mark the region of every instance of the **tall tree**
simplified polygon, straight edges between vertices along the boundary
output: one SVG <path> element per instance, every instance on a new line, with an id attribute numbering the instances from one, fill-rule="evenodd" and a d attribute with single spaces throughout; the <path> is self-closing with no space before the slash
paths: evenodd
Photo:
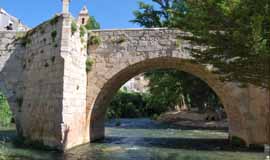
<path id="1" fill-rule="evenodd" d="M 100 29 L 100 25 L 99 22 L 96 21 L 95 17 L 91 16 L 90 17 L 86 25 L 85 26 L 85 27 L 87 30 Z"/>
<path id="2" fill-rule="evenodd" d="M 194 56 L 196 56 L 198 63 L 208 63 L 212 64 L 218 69 L 218 73 L 225 75 L 223 80 L 238 81 L 255 84 L 265 87 L 269 86 L 270 72 L 270 17 L 270 0 L 264 0 L 256 1 L 252 0 L 152 0 L 158 7 L 140 2 L 140 10 L 134 12 L 135 18 L 132 22 L 140 24 L 141 26 L 150 27 L 165 27 L 178 28 L 193 33 L 192 42 L 200 45 L 209 46 L 204 50 L 193 50 Z M 189 39 L 191 37 L 183 37 Z"/>
<path id="3" fill-rule="evenodd" d="M 218 73 L 225 75 L 224 80 L 228 80 L 232 81 L 236 80 L 242 82 L 251 83 L 265 87 L 267 87 L 269 83 L 270 45 L 270 0 L 262 0 L 258 1 L 250 0 L 186 0 L 184 5 L 188 8 L 188 12 L 183 17 L 177 8 L 174 10 L 170 27 L 176 27 L 193 33 L 194 35 L 193 42 L 201 45 L 210 46 L 205 50 L 193 50 L 197 58 L 199 63 L 210 63 L 218 68 Z M 183 2 L 178 1 L 177 4 L 181 8 Z"/>

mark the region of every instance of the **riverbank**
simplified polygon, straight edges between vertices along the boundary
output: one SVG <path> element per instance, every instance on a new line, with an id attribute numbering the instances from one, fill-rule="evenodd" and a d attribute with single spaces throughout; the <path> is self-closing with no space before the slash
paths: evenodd
<path id="1" fill-rule="evenodd" d="M 227 119 L 215 120 L 206 120 L 208 115 L 194 112 L 168 112 L 163 114 L 158 117 L 157 121 L 161 123 L 171 124 L 176 126 L 180 128 L 181 129 L 194 129 L 213 130 L 221 130 L 228 131 L 228 123 Z"/>

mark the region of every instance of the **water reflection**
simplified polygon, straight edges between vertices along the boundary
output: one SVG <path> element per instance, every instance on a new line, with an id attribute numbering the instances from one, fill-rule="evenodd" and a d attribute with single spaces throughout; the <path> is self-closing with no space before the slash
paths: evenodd
<path id="1" fill-rule="evenodd" d="M 55 152 L 49 152 L 23 148 L 16 148 L 12 143 L 4 143 L 0 144 L 0 160 L 70 160 L 263 160 L 263 154 L 261 150 L 257 151 L 251 151 L 244 148 L 237 148 L 230 145 L 227 140 L 228 133 L 224 130 L 218 131 L 211 130 L 177 129 L 173 126 L 161 124 L 148 119 L 136 119 L 138 120 L 123 119 L 121 122 L 121 126 L 115 128 L 115 121 L 111 121 L 106 124 L 106 139 L 100 142 L 89 144 L 72 149 L 64 154 L 60 154 Z M 14 136 L 14 132 L 8 131 L 4 131 L 0 133 L 0 141 L 3 141 L 3 136 L 5 138 Z"/>

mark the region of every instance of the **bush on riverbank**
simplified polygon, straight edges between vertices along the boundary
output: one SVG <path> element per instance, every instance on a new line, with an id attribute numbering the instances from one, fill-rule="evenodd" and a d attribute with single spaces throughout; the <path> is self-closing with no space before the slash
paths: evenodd
<path id="1" fill-rule="evenodd" d="M 11 124 L 12 114 L 6 98 L 0 91 L 0 126 L 5 127 L 9 126 Z"/>
<path id="2" fill-rule="evenodd" d="M 167 111 L 168 109 L 162 102 L 155 98 L 149 93 L 144 93 L 128 92 L 123 90 L 119 90 L 111 102 L 109 108 L 108 106 L 107 117 L 108 119 L 117 118 L 132 118 L 153 117 L 157 117 L 162 113 Z"/>
<path id="3" fill-rule="evenodd" d="M 135 118 L 143 116 L 142 113 L 142 107 L 143 109 L 145 105 L 145 101 L 143 100 L 143 96 L 138 93 L 132 93 L 119 90 L 115 96 L 114 97 L 108 109 L 107 116 L 107 118 L 111 119 L 112 118 Z"/>

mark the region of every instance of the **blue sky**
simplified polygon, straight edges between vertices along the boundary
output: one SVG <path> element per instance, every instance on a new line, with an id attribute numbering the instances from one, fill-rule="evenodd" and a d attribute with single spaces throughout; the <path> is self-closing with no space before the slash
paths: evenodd
<path id="1" fill-rule="evenodd" d="M 77 15 L 84 5 L 88 5 L 87 6 L 91 15 L 95 17 L 100 23 L 103 29 L 118 28 L 138 28 L 139 26 L 128 21 L 134 18 L 132 11 L 138 9 L 138 0 L 72 0 L 71 3 L 70 10 L 73 16 L 77 16 Z M 61 13 L 61 0 L 0 0 L 0 8 L 4 8 L 8 12 L 14 16 L 18 17 L 25 24 L 31 27 L 37 26 L 37 25 L 50 18 L 56 13 Z M 144 0 L 144 2 L 151 2 L 151 0 Z"/>

